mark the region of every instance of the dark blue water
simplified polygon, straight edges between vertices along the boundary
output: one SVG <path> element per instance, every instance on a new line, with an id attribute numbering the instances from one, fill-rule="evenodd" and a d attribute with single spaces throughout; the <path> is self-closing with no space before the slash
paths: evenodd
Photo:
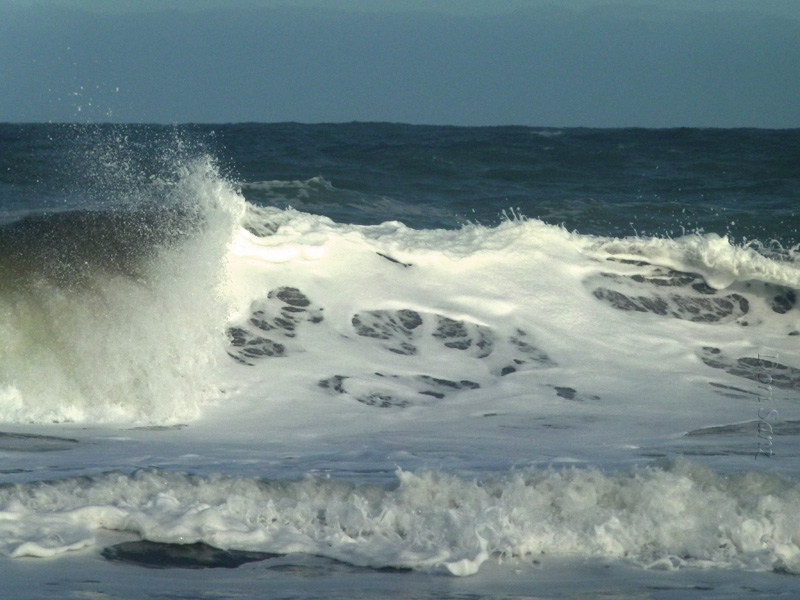
<path id="1" fill-rule="evenodd" d="M 288 123 L 165 126 L 73 125 L 0 125 L 0 219 L 7 222 L 30 210 L 67 210 L 92 206 L 116 206 L 145 201 L 159 203 L 158 182 L 170 182 L 183 159 L 203 153 L 213 156 L 226 176 L 237 182 L 249 203 L 295 208 L 329 216 L 336 221 L 369 224 L 396 219 L 416 228 L 456 228 L 469 221 L 490 225 L 513 213 L 536 218 L 587 234 L 610 236 L 675 236 L 697 231 L 729 235 L 736 244 L 757 240 L 773 250 L 790 249 L 800 241 L 800 130 L 708 129 L 542 129 L 523 127 L 470 128 L 373 123 L 303 125 Z"/>

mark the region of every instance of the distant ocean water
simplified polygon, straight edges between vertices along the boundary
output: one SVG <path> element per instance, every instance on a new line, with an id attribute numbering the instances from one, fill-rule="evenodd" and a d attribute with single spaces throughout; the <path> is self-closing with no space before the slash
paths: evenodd
<path id="1" fill-rule="evenodd" d="M 615 593 L 660 595 L 631 573 L 655 573 L 668 591 L 692 587 L 699 597 L 760 597 L 800 590 L 800 466 L 800 130 L 469 128 L 370 123 L 316 125 L 286 124 L 161 125 L 0 124 L 0 552 L 12 557 L 77 554 L 86 573 L 100 564 L 110 579 L 138 580 L 128 563 L 183 567 L 237 566 L 253 590 L 262 578 L 290 588 L 300 571 L 345 582 L 376 574 L 376 596 L 389 597 L 399 572 L 476 575 L 485 577 L 513 564 L 518 586 L 494 597 L 533 591 L 544 560 L 552 572 L 582 572 L 572 561 L 632 569 L 614 580 Z M 539 595 L 558 596 L 567 582 L 552 575 Z M 58 575 L 58 591 L 88 591 L 86 585 Z M 597 590 L 591 566 L 577 595 Z M 703 588 L 696 579 L 710 568 L 716 582 Z M 461 597 L 437 585 L 429 597 Z M 305 598 L 324 594 L 308 585 Z"/>

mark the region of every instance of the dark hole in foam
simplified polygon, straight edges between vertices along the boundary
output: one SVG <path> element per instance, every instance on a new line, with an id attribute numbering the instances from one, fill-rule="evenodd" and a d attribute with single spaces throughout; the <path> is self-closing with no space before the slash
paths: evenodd
<path id="1" fill-rule="evenodd" d="M 260 552 L 218 549 L 203 543 L 185 544 L 170 544 L 147 541 L 123 542 L 106 548 L 102 552 L 102 556 L 110 561 L 127 563 L 149 568 L 165 569 L 170 568 L 196 569 L 213 568 L 236 568 L 247 563 L 268 560 L 282 555 Z"/>

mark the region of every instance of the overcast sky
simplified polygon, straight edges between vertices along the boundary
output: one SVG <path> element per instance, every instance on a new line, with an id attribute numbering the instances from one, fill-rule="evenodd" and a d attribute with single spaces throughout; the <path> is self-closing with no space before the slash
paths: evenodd
<path id="1" fill-rule="evenodd" d="M 627 126 L 800 127 L 800 0 L 294 0 L 0 0 L 0 121 L 159 122 L 311 122 L 384 121 L 433 124 L 622 127 Z"/>

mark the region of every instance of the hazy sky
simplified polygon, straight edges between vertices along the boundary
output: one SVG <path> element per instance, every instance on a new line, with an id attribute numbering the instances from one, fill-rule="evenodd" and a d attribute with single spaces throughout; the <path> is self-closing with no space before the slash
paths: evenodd
<path id="1" fill-rule="evenodd" d="M 800 0 L 294 0 L 0 0 L 0 121 L 185 122 L 299 121 L 304 122 L 382 121 L 455 125 L 632 126 L 800 127 Z"/>

